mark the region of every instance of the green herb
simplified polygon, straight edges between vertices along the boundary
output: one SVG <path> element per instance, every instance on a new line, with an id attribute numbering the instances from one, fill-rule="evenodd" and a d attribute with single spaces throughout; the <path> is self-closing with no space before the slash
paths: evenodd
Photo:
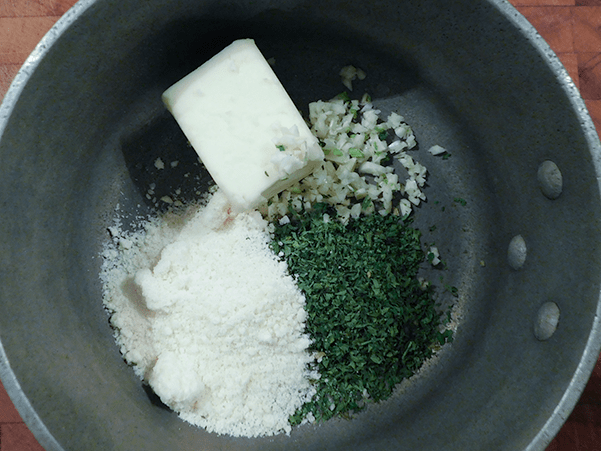
<path id="1" fill-rule="evenodd" d="M 458 288 L 454 286 L 448 285 L 450 284 L 445 284 L 445 289 L 454 296 L 457 296 L 458 294 Z"/>
<path id="2" fill-rule="evenodd" d="M 312 340 L 311 350 L 319 354 L 322 360 L 316 364 L 321 377 L 315 382 L 317 394 L 290 418 L 292 425 L 297 424 L 310 412 L 319 420 L 326 420 L 336 415 L 347 416 L 362 409 L 366 402 L 383 400 L 391 395 L 396 384 L 413 374 L 432 353 L 432 346 L 449 340 L 450 336 L 441 335 L 438 328 L 442 314 L 436 308 L 430 290 L 425 290 L 416 276 L 420 263 L 424 261 L 424 253 L 420 246 L 420 232 L 410 226 L 410 220 L 401 220 L 396 215 L 383 216 L 376 214 L 351 220 L 345 225 L 335 220 L 324 222 L 325 205 L 321 204 L 302 217 L 297 212 L 291 223 L 276 227 L 271 245 L 273 250 L 287 262 L 290 273 L 296 275 L 298 287 L 305 293 L 307 314 L 306 329 Z"/>
<path id="3" fill-rule="evenodd" d="M 388 137 L 388 130 L 380 126 L 376 126 L 374 130 L 375 130 L 378 135 L 378 138 L 383 141 L 385 141 Z"/>
<path id="4" fill-rule="evenodd" d="M 349 96 L 348 92 L 344 91 L 336 96 L 335 99 L 342 100 L 346 102 L 351 100 L 350 96 Z"/>
<path id="5" fill-rule="evenodd" d="M 449 153 L 445 153 L 442 157 L 443 160 L 448 160 L 451 156 L 451 154 Z"/>
<path id="6" fill-rule="evenodd" d="M 342 151 L 338 149 L 333 149 L 333 154 L 336 156 L 342 156 L 344 155 Z"/>
<path id="7" fill-rule="evenodd" d="M 373 203 L 372 199 L 369 197 L 365 197 L 362 202 L 362 210 L 367 210 Z"/>
<path id="8" fill-rule="evenodd" d="M 439 332 L 437 335 L 438 344 L 443 345 L 447 342 L 452 342 L 453 340 L 453 334 L 452 330 L 448 329 L 447 329 L 442 332 Z"/>
<path id="9" fill-rule="evenodd" d="M 276 146 L 280 151 L 284 151 L 286 150 L 284 146 L 285 145 L 276 145 Z"/>
<path id="10" fill-rule="evenodd" d="M 365 155 L 363 153 L 360 149 L 356 148 L 350 148 L 349 150 L 349 154 L 351 157 L 358 158 L 364 158 Z"/>
<path id="11" fill-rule="evenodd" d="M 458 203 L 463 206 L 465 206 L 467 203 L 467 201 L 461 198 L 456 198 L 455 197 L 454 202 Z"/>

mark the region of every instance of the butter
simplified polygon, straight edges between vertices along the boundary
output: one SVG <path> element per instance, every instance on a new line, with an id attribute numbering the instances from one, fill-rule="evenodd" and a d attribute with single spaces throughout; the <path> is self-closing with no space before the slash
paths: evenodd
<path id="1" fill-rule="evenodd" d="M 162 99 L 217 184 L 237 211 L 242 211 L 258 207 L 268 199 L 311 173 L 324 159 L 323 153 L 317 141 L 282 85 L 252 39 L 236 40 L 218 54 L 165 91 Z"/>

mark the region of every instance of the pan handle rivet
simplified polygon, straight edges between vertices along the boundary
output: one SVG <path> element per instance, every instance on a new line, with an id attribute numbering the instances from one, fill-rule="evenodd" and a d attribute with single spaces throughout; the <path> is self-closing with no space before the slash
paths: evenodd
<path id="1" fill-rule="evenodd" d="M 540 188 L 543 194 L 549 199 L 553 200 L 558 198 L 562 192 L 563 185 L 563 181 L 561 172 L 556 164 L 550 160 L 546 160 L 539 166 L 537 176 Z"/>
<path id="2" fill-rule="evenodd" d="M 527 252 L 527 247 L 524 238 L 520 235 L 516 235 L 518 236 L 513 237 L 509 244 L 507 256 L 510 267 L 515 270 L 519 270 L 524 264 L 526 260 Z"/>
<path id="3" fill-rule="evenodd" d="M 534 334 L 537 339 L 541 341 L 548 340 L 555 332 L 558 326 L 560 315 L 560 310 L 558 306 L 555 302 L 546 302 L 539 308 L 534 325 Z"/>

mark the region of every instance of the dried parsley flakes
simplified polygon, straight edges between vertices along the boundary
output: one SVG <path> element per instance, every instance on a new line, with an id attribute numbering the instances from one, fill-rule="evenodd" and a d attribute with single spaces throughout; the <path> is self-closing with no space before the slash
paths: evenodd
<path id="1" fill-rule="evenodd" d="M 442 313 L 437 310 L 432 295 L 417 279 L 418 267 L 425 257 L 420 245 L 420 232 L 412 228 L 408 219 L 402 220 L 397 216 L 372 215 L 352 220 L 346 225 L 334 220 L 324 221 L 325 205 L 319 205 L 312 212 L 302 217 L 298 215 L 291 223 L 276 227 L 271 248 L 288 263 L 290 274 L 296 274 L 298 287 L 305 293 L 307 314 L 306 328 L 313 341 L 311 350 L 321 356 L 318 367 L 321 378 L 316 381 L 317 395 L 291 418 L 291 424 L 298 424 L 310 412 L 318 420 L 326 420 L 337 414 L 345 416 L 362 409 L 368 400 L 377 401 L 388 398 L 397 384 L 414 373 L 432 353 L 432 345 L 452 340 L 448 332 L 441 334 L 438 329 Z"/>

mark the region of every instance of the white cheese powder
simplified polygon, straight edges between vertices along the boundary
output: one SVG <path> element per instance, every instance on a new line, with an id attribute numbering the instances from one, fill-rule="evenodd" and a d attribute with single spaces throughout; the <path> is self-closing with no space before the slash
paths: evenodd
<path id="1" fill-rule="evenodd" d="M 116 337 L 127 361 L 133 365 L 137 374 L 148 382 L 164 403 L 176 411 L 184 420 L 216 433 L 251 437 L 291 431 L 287 418 L 314 395 L 310 379 L 318 376 L 307 369 L 312 359 L 307 349 L 311 341 L 304 333 L 304 297 L 287 271 L 287 265 L 276 258 L 268 245 L 270 238 L 267 222 L 255 211 L 228 217 L 225 196 L 217 192 L 207 205 L 182 222 L 167 220 L 151 223 L 141 232 L 126 235 L 116 227 L 112 229 L 113 242 L 104 252 L 105 262 L 102 273 L 106 306 L 112 313 L 111 320 L 116 329 Z"/>

